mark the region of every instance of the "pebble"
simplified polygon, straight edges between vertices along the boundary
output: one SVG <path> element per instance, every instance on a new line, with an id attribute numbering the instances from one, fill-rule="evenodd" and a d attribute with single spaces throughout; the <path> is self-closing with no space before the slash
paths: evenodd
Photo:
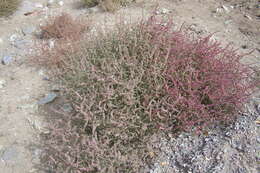
<path id="1" fill-rule="evenodd" d="M 49 93 L 48 95 L 37 102 L 37 104 L 42 105 L 49 103 L 53 101 L 57 98 L 57 94 L 55 93 Z"/>
<path id="2" fill-rule="evenodd" d="M 2 154 L 1 156 L 1 160 L 6 161 L 13 161 L 17 159 L 17 157 L 19 154 L 16 148 L 14 147 L 10 147 L 6 149 L 5 150 Z"/>
<path id="3" fill-rule="evenodd" d="M 61 107 L 64 112 L 68 112 L 68 113 L 72 111 L 73 109 L 71 105 L 72 104 L 67 103 L 63 105 L 61 106 L 63 107 Z"/>
<path id="4" fill-rule="evenodd" d="M 96 7 L 89 8 L 88 7 L 89 13 L 97 13 L 103 11 L 101 10 L 103 9 L 98 6 L 94 6 Z"/>
<path id="5" fill-rule="evenodd" d="M 3 39 L 1 37 L 0 39 L 0 44 L 4 43 L 3 42 Z"/>
<path id="6" fill-rule="evenodd" d="M 165 9 L 167 8 L 163 8 L 157 11 L 156 12 L 157 16 L 159 14 L 166 14 L 171 13 L 171 10 Z"/>
<path id="7" fill-rule="evenodd" d="M 49 48 L 52 49 L 54 48 L 55 44 L 55 40 L 49 40 L 48 43 Z"/>
<path id="8" fill-rule="evenodd" d="M 27 26 L 23 28 L 22 29 L 22 33 L 25 35 L 29 35 L 33 33 L 34 31 L 35 33 L 36 27 L 32 26 Z"/>
<path id="9" fill-rule="evenodd" d="M 25 49 L 28 45 L 28 43 L 29 45 L 31 41 L 30 40 L 22 39 L 18 39 L 20 40 L 16 40 L 11 43 L 11 45 L 12 45 L 17 48 L 20 49 Z"/>
<path id="10" fill-rule="evenodd" d="M 222 4 L 222 8 L 228 13 L 230 12 L 229 8 L 227 6 L 223 5 Z"/>
<path id="11" fill-rule="evenodd" d="M 64 3 L 63 1 L 59 1 L 58 3 L 61 7 L 62 5 L 63 7 Z"/>
<path id="12" fill-rule="evenodd" d="M 4 80 L 0 80 L 0 89 L 4 87 L 5 87 L 6 83 L 6 81 Z"/>
<path id="13" fill-rule="evenodd" d="M 4 56 L 2 59 L 2 63 L 3 65 L 7 65 L 11 63 L 13 61 L 13 57 L 11 56 Z"/>
<path id="14" fill-rule="evenodd" d="M 252 17 L 246 14 L 244 16 L 250 20 L 253 20 Z"/>
<path id="15" fill-rule="evenodd" d="M 39 8 L 43 8 L 43 5 L 41 3 L 37 3 L 36 2 L 35 7 Z"/>
<path id="16" fill-rule="evenodd" d="M 13 42 L 18 38 L 17 34 L 12 34 L 9 39 L 9 41 Z"/>

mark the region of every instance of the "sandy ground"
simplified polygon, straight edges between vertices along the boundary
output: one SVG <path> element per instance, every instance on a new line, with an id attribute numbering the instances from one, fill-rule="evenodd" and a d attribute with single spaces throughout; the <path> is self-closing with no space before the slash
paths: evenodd
<path id="1" fill-rule="evenodd" d="M 44 80 L 47 76 L 44 69 L 30 65 L 27 58 L 35 51 L 31 44 L 35 40 L 34 35 L 39 25 L 47 20 L 49 16 L 54 16 L 66 12 L 75 17 L 83 16 L 89 16 L 94 26 L 101 27 L 105 25 L 111 26 L 122 18 L 127 22 L 134 21 L 150 14 L 156 9 L 158 15 L 172 15 L 177 27 L 179 27 L 183 24 L 191 29 L 198 35 L 207 35 L 216 31 L 213 38 L 221 41 L 224 43 L 230 43 L 244 53 L 255 50 L 244 62 L 258 64 L 260 52 L 260 2 L 257 0 L 230 0 L 226 1 L 206 0 L 145 0 L 121 9 L 114 14 L 103 12 L 97 8 L 87 9 L 78 8 L 78 3 L 72 0 L 66 0 L 62 6 L 56 3 L 46 9 L 47 0 L 23 0 L 22 5 L 16 13 L 8 18 L 0 18 L 0 60 L 5 56 L 12 56 L 12 62 L 7 65 L 0 64 L 0 168 L 0 172 L 7 173 L 21 173 L 38 172 L 33 165 L 39 162 L 38 157 L 41 150 L 35 146 L 39 140 L 38 136 L 43 130 L 43 121 L 38 112 L 38 108 L 37 101 L 46 94 L 50 92 L 51 82 Z M 25 17 L 26 12 L 35 12 Z"/>

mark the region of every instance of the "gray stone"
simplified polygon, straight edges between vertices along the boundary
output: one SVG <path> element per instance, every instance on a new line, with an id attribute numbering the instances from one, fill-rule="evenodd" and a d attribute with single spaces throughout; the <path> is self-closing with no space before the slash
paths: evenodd
<path id="1" fill-rule="evenodd" d="M 48 95 L 37 102 L 37 104 L 42 105 L 49 103 L 53 101 L 57 98 L 57 94 L 55 93 L 49 93 Z"/>
<path id="2" fill-rule="evenodd" d="M 96 6 L 88 9 L 89 11 L 89 13 L 97 13 L 102 11 L 102 8 L 98 7 L 100 6 Z"/>
<path id="3" fill-rule="evenodd" d="M 2 63 L 3 65 L 7 65 L 11 63 L 13 61 L 13 57 L 8 55 L 6 57 L 5 55 L 2 59 Z"/>
<path id="4" fill-rule="evenodd" d="M 71 105 L 72 104 L 67 103 L 63 105 L 61 106 L 63 107 L 61 107 L 64 112 L 71 112 L 73 109 Z"/>
<path id="5" fill-rule="evenodd" d="M 0 80 L 0 89 L 4 87 L 5 87 L 6 83 L 6 81 L 4 80 Z"/>
<path id="6" fill-rule="evenodd" d="M 43 8 L 44 6 L 40 3 L 35 3 L 35 7 L 38 8 Z"/>
<path id="7" fill-rule="evenodd" d="M 32 26 L 27 26 L 23 28 L 22 29 L 22 33 L 25 35 L 29 35 L 34 33 L 36 29 L 36 27 Z"/>
<path id="8" fill-rule="evenodd" d="M 1 160 L 6 161 L 13 161 L 17 159 L 17 157 L 19 154 L 16 148 L 14 147 L 10 147 L 6 149 L 5 149 L 2 154 L 1 156 Z"/>
<path id="9" fill-rule="evenodd" d="M 171 13 L 171 10 L 169 10 L 165 8 L 161 8 L 160 10 L 156 11 L 157 16 L 159 14 L 166 14 Z"/>
<path id="10" fill-rule="evenodd" d="M 17 34 L 13 34 L 9 37 L 9 41 L 13 42 L 14 41 L 18 39 L 18 35 Z"/>
<path id="11" fill-rule="evenodd" d="M 225 12 L 229 13 L 230 11 L 228 7 L 224 5 L 222 5 L 222 7 L 225 11 Z"/>
<path id="12" fill-rule="evenodd" d="M 63 1 L 59 1 L 58 3 L 61 7 L 62 5 L 63 7 L 64 3 Z"/>

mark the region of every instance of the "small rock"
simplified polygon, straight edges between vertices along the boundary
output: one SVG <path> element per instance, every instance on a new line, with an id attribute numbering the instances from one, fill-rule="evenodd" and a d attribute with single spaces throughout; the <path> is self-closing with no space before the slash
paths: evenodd
<path id="1" fill-rule="evenodd" d="M 63 1 L 59 1 L 58 3 L 61 7 L 62 5 L 63 7 L 64 3 Z"/>
<path id="2" fill-rule="evenodd" d="M 246 14 L 244 16 L 250 20 L 253 20 L 252 17 Z"/>
<path id="3" fill-rule="evenodd" d="M 29 35 L 35 32 L 36 28 L 37 27 L 32 26 L 28 26 L 23 28 L 22 29 L 22 33 L 25 35 Z"/>
<path id="4" fill-rule="evenodd" d="M 4 43 L 3 42 L 3 39 L 1 37 L 0 39 L 0 44 Z"/>
<path id="5" fill-rule="evenodd" d="M 221 8 L 217 8 L 216 11 L 216 13 L 222 13 L 223 11 L 223 9 Z"/>
<path id="6" fill-rule="evenodd" d="M 0 80 L 0 89 L 4 87 L 5 87 L 6 83 L 6 81 L 4 80 Z"/>
<path id="7" fill-rule="evenodd" d="M 54 2 L 54 0 L 48 0 L 47 5 L 47 6 L 51 6 Z"/>
<path id="8" fill-rule="evenodd" d="M 7 65 L 11 63 L 13 60 L 14 59 L 10 56 L 4 56 L 2 59 L 2 63 L 3 65 Z"/>
<path id="9" fill-rule="evenodd" d="M 233 20 L 227 20 L 223 23 L 226 25 L 230 24 L 232 21 Z"/>
<path id="10" fill-rule="evenodd" d="M 35 6 L 37 8 L 43 8 L 43 5 L 40 3 L 36 3 Z"/>
<path id="11" fill-rule="evenodd" d="M 230 12 L 229 8 L 227 6 L 223 5 L 222 4 L 222 8 L 228 13 Z"/>
<path id="12" fill-rule="evenodd" d="M 22 39 L 20 39 L 16 40 L 10 44 L 19 49 L 25 49 L 30 43 L 30 41 L 28 40 Z"/>
<path id="13" fill-rule="evenodd" d="M 72 104 L 67 103 L 67 104 L 62 105 L 62 107 L 61 107 L 64 112 L 68 112 L 68 113 L 72 111 L 73 109 L 71 105 Z"/>
<path id="14" fill-rule="evenodd" d="M 37 102 L 37 104 L 42 105 L 49 103 L 53 101 L 57 98 L 57 94 L 55 93 L 49 93 L 48 95 Z"/>
<path id="15" fill-rule="evenodd" d="M 102 8 L 98 7 L 100 6 L 96 6 L 88 9 L 89 11 L 89 13 L 97 13 L 102 11 Z"/>
<path id="16" fill-rule="evenodd" d="M 49 49 L 53 49 L 55 45 L 55 40 L 49 40 L 48 43 Z"/>
<path id="17" fill-rule="evenodd" d="M 247 49 L 249 47 L 247 45 L 243 45 L 241 46 L 243 49 Z"/>
<path id="18" fill-rule="evenodd" d="M 12 34 L 9 39 L 9 41 L 13 42 L 14 41 L 18 38 L 17 34 Z"/>
<path id="19" fill-rule="evenodd" d="M 13 161 L 17 159 L 17 157 L 19 154 L 16 148 L 15 147 L 12 147 L 8 148 L 5 150 L 1 156 L 1 160 L 6 161 Z"/>
<path id="20" fill-rule="evenodd" d="M 171 10 L 165 9 L 167 8 L 163 8 L 157 11 L 156 12 L 157 16 L 159 14 L 166 14 L 171 13 Z"/>

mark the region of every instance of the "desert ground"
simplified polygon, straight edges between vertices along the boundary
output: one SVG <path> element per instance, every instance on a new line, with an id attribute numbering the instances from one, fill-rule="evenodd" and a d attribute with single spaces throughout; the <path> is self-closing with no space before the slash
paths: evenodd
<path id="1" fill-rule="evenodd" d="M 45 123 L 41 114 L 39 101 L 53 91 L 55 81 L 48 80 L 48 70 L 42 67 L 32 65 L 29 61 L 29 57 L 35 53 L 34 44 L 37 39 L 36 35 L 39 31 L 39 26 L 45 23 L 51 17 L 65 12 L 76 18 L 89 18 L 94 27 L 112 26 L 122 19 L 126 22 L 133 22 L 144 18 L 154 13 L 161 16 L 171 15 L 176 27 L 186 26 L 198 36 L 204 36 L 214 33 L 213 38 L 225 44 L 231 44 L 242 53 L 253 52 L 245 59 L 244 63 L 254 64 L 255 67 L 259 66 L 260 54 L 260 0 L 141 0 L 124 7 L 113 13 L 103 11 L 100 7 L 82 8 L 77 0 L 54 1 L 49 5 L 47 0 L 23 0 L 17 11 L 9 17 L 0 18 L 0 58 L 1 62 L 0 68 L 0 173 L 27 173 L 40 172 L 35 165 L 40 164 L 39 158 L 42 150 L 37 145 L 40 141 L 39 134 L 45 132 Z M 260 171 L 260 155 L 259 147 L 260 143 L 259 130 L 259 110 L 250 107 L 253 116 L 243 117 L 227 132 L 232 134 L 216 133 L 206 138 L 198 138 L 188 137 L 184 135 L 175 141 L 169 142 L 162 141 L 160 147 L 162 151 L 157 163 L 147 171 L 155 173 L 188 172 L 197 172 L 204 173 L 208 172 L 225 173 L 256 173 Z M 257 107 L 260 102 L 260 95 L 255 95 L 252 102 Z M 33 12 L 27 16 L 23 14 Z M 195 156 L 191 156 L 193 151 Z"/>

